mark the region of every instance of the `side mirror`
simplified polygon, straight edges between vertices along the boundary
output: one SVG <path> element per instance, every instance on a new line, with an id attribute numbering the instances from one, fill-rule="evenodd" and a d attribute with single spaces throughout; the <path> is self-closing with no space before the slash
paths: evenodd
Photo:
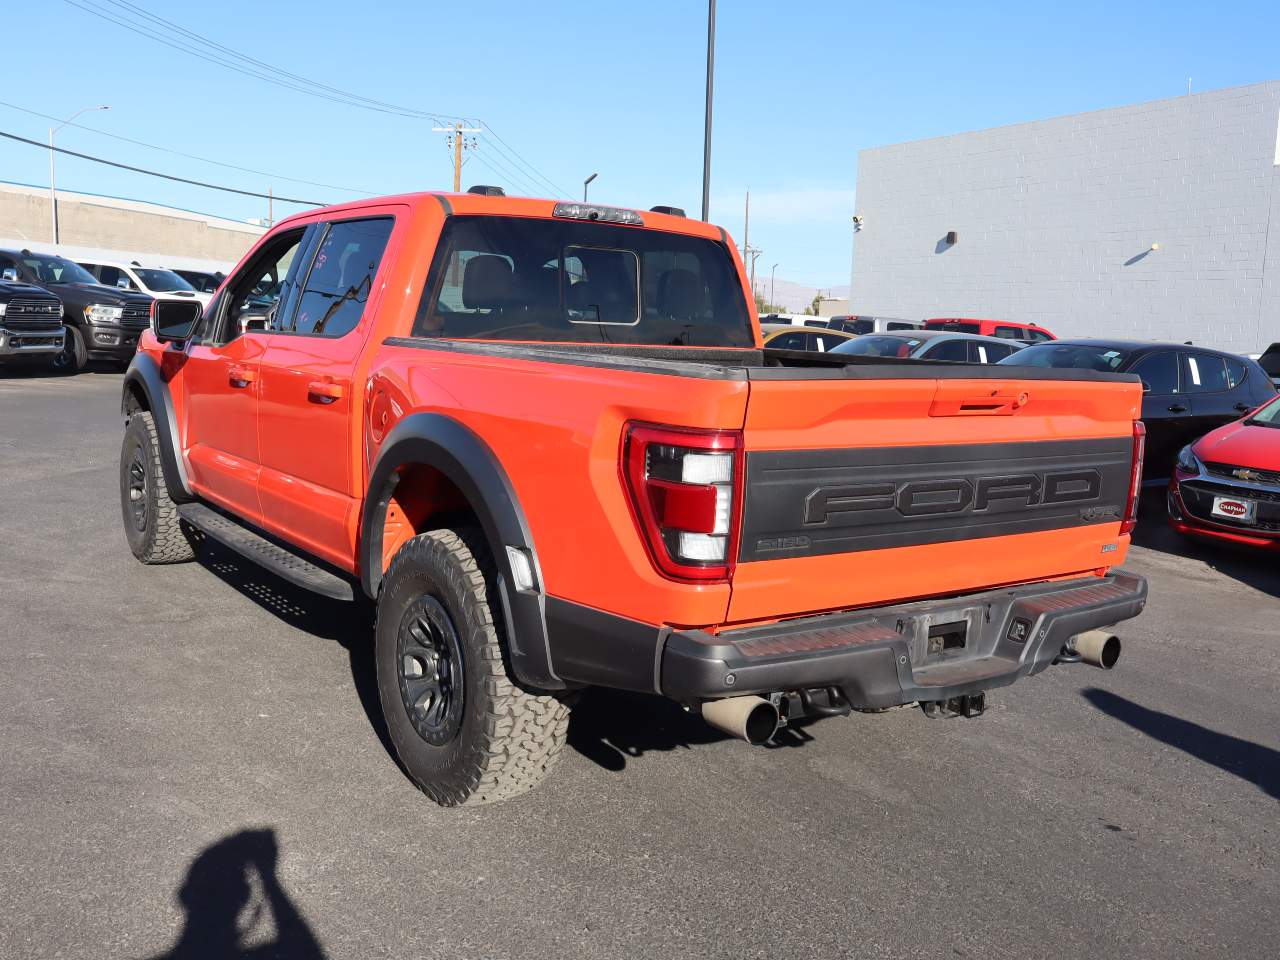
<path id="1" fill-rule="evenodd" d="M 151 306 L 151 330 L 160 342 L 182 342 L 189 338 L 202 315 L 202 307 L 198 301 L 155 300 Z"/>
<path id="2" fill-rule="evenodd" d="M 7 282 L 17 282 L 19 278 L 15 267 L 5 267 L 0 275 L 0 279 Z"/>

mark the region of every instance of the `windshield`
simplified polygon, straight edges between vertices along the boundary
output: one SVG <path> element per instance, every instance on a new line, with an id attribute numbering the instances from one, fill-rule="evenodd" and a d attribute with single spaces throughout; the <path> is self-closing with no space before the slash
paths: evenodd
<path id="1" fill-rule="evenodd" d="M 915 349 L 923 342 L 923 338 L 863 335 L 847 341 L 834 348 L 831 352 L 838 353 L 881 357 L 904 358 L 910 357 Z"/>
<path id="2" fill-rule="evenodd" d="M 23 255 L 23 262 L 40 283 L 49 284 L 79 283 L 94 284 L 99 283 L 90 273 L 75 263 L 60 257 L 36 254 Z"/>
<path id="3" fill-rule="evenodd" d="M 193 292 L 194 288 L 185 280 L 170 270 L 139 268 L 134 267 L 134 272 L 148 289 L 158 292 L 173 292 L 178 291 Z"/>
<path id="4" fill-rule="evenodd" d="M 1111 348 L 1105 345 L 1075 345 L 1055 342 L 1029 346 L 999 361 L 1000 364 L 1065 369 L 1081 369 L 1102 372 L 1116 372 L 1129 356 L 1128 352 Z"/>
<path id="5" fill-rule="evenodd" d="M 755 341 L 741 283 L 723 244 L 695 236 L 571 219 L 541 219 L 487 216 L 456 216 L 449 218 L 432 265 L 414 328 L 416 336 L 600 343 L 750 347 Z"/>
<path id="6" fill-rule="evenodd" d="M 1278 396 L 1248 419 L 1247 423 L 1276 427 L 1280 427 L 1280 396 Z"/>
<path id="7" fill-rule="evenodd" d="M 216 291 L 219 281 L 214 275 L 193 271 L 175 271 L 197 291 L 211 293 Z"/>

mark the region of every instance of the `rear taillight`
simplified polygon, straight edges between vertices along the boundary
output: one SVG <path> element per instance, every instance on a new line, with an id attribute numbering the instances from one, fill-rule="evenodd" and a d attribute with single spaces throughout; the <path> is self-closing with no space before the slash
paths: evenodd
<path id="1" fill-rule="evenodd" d="M 1130 534 L 1136 527 L 1142 481 L 1146 434 L 1145 424 L 1140 420 L 1133 421 L 1132 460 L 1130 484 L 1124 517 L 1120 530 L 1121 535 Z"/>
<path id="2" fill-rule="evenodd" d="M 639 528 L 657 570 L 668 578 L 686 581 L 727 581 L 731 573 L 737 544 L 742 484 L 742 436 L 740 431 L 707 431 L 632 423 L 625 428 L 621 469 Z"/>

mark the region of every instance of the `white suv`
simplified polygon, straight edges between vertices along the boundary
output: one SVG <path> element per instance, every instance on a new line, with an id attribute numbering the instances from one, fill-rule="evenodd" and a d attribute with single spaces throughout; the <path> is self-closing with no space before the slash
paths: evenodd
<path id="1" fill-rule="evenodd" d="M 168 269 L 143 267 L 137 261 L 128 264 L 109 261 L 83 262 L 79 264 L 94 276 L 102 285 L 140 292 L 157 299 L 186 301 L 194 299 L 205 305 L 209 304 L 212 294 L 197 291 L 182 277 Z"/>

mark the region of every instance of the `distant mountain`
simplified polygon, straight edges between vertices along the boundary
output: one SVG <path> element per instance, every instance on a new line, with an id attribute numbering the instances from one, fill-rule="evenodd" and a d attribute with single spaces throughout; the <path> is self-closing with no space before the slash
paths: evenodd
<path id="1" fill-rule="evenodd" d="M 800 313 L 811 304 L 814 297 L 820 290 L 824 298 L 848 298 L 850 289 L 848 283 L 818 288 L 778 278 L 773 283 L 773 302 L 786 308 L 785 313 Z M 769 277 L 761 278 L 757 270 L 756 284 L 757 289 L 766 300 L 770 300 Z"/>

